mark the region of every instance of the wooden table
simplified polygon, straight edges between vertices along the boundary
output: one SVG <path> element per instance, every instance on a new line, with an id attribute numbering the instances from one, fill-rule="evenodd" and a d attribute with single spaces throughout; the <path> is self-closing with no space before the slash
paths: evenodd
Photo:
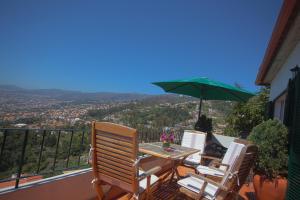
<path id="1" fill-rule="evenodd" d="M 173 165 L 172 170 L 168 173 L 161 179 L 166 179 L 172 172 L 172 175 L 170 181 L 171 182 L 174 177 L 175 172 L 178 179 L 180 177 L 177 170 L 178 165 L 187 157 L 192 154 L 199 152 L 200 150 L 195 149 L 181 146 L 180 145 L 172 144 L 171 145 L 172 150 L 170 151 L 165 150 L 162 146 L 162 142 L 156 142 L 152 143 L 143 143 L 139 144 L 139 151 L 143 153 L 151 155 L 162 158 L 169 159 L 173 161 Z"/>

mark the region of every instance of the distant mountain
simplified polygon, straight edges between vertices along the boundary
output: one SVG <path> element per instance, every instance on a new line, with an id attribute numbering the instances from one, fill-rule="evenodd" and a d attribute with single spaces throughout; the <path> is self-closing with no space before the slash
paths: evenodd
<path id="1" fill-rule="evenodd" d="M 14 85 L 0 85 L 0 91 L 12 91 L 25 90 L 22 88 L 18 87 Z"/>
<path id="2" fill-rule="evenodd" d="M 0 85 L 0 97 L 10 97 L 14 96 L 24 98 L 32 97 L 36 98 L 40 98 L 53 99 L 61 101 L 72 101 L 77 103 L 88 102 L 117 102 L 126 101 L 139 100 L 147 98 L 154 95 L 141 94 L 137 93 L 124 93 L 102 92 L 87 92 L 73 91 L 57 89 L 26 89 L 12 85 Z"/>

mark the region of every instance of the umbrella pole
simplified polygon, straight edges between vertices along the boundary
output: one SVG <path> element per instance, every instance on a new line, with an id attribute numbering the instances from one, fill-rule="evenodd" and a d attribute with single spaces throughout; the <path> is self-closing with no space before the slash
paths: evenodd
<path id="1" fill-rule="evenodd" d="M 202 98 L 200 98 L 199 108 L 198 119 L 199 121 L 201 114 L 202 102 Z"/>

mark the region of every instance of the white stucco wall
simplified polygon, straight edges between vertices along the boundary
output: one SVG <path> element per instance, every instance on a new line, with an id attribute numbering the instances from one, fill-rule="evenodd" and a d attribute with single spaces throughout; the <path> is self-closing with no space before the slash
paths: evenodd
<path id="1" fill-rule="evenodd" d="M 295 67 L 297 64 L 300 68 L 300 42 L 298 42 L 298 43 L 290 55 L 287 59 L 283 66 L 279 71 L 273 80 L 272 79 L 271 85 L 270 96 L 270 100 L 274 100 L 277 97 L 287 88 L 288 81 L 292 76 L 292 72 L 289 70 Z"/>

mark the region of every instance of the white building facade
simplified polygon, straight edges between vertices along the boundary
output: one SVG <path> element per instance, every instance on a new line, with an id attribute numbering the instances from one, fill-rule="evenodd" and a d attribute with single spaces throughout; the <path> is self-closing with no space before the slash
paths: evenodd
<path id="1" fill-rule="evenodd" d="M 256 78 L 256 85 L 270 85 L 269 112 L 270 118 L 275 118 L 281 120 L 288 130 L 288 143 L 289 155 L 288 164 L 288 187 L 286 197 L 286 199 L 291 200 L 300 199 L 300 117 L 300 38 L 300 0 L 284 0 L 284 2 L 279 15 L 263 60 Z"/>

